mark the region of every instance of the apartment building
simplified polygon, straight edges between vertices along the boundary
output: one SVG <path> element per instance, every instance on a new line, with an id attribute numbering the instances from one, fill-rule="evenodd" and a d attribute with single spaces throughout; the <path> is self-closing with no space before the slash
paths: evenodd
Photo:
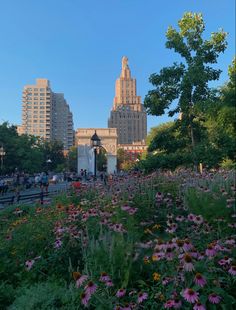
<path id="1" fill-rule="evenodd" d="M 68 150 L 73 144 L 73 117 L 68 104 L 67 104 L 63 94 L 54 93 L 51 88 L 49 80 L 45 79 L 36 79 L 36 85 L 25 85 L 23 90 L 22 107 L 22 124 L 19 128 L 19 133 L 23 133 L 38 136 L 50 141 L 56 140 L 62 142 L 65 150 Z"/>

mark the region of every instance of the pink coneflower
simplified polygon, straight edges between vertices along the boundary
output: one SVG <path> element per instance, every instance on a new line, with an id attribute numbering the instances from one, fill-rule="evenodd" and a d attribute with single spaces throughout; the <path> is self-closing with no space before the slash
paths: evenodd
<path id="1" fill-rule="evenodd" d="M 59 248 L 62 246 L 62 241 L 59 239 L 57 239 L 54 244 L 54 248 L 58 249 Z"/>
<path id="2" fill-rule="evenodd" d="M 191 221 L 195 221 L 196 216 L 195 215 L 190 213 L 187 217 L 188 220 Z"/>
<path id="3" fill-rule="evenodd" d="M 184 240 L 183 250 L 184 249 L 186 251 L 190 251 L 193 247 L 193 246 L 190 242 L 190 241 L 186 239 L 187 240 Z"/>
<path id="4" fill-rule="evenodd" d="M 105 284 L 107 287 L 111 287 L 114 286 L 113 282 L 110 280 L 109 280 L 105 282 Z"/>
<path id="5" fill-rule="evenodd" d="M 231 275 L 235 276 L 236 274 L 236 266 L 234 265 L 232 265 L 228 271 Z"/>
<path id="6" fill-rule="evenodd" d="M 193 310 L 206 310 L 205 306 L 199 302 L 198 302 L 194 305 Z"/>
<path id="7" fill-rule="evenodd" d="M 188 288 L 186 289 L 185 289 L 183 293 L 183 298 L 184 296 L 185 300 L 191 303 L 194 303 L 198 301 L 198 297 L 199 293 L 194 291 L 194 290 Z"/>
<path id="8" fill-rule="evenodd" d="M 216 251 L 212 245 L 211 244 L 209 245 L 208 246 L 205 252 L 205 253 L 208 257 L 212 257 L 215 256 L 216 252 Z"/>
<path id="9" fill-rule="evenodd" d="M 32 267 L 35 262 L 35 260 L 33 259 L 31 260 L 27 260 L 25 263 L 25 265 L 28 272 Z"/>
<path id="10" fill-rule="evenodd" d="M 199 273 L 197 273 L 194 279 L 195 284 L 196 284 L 201 287 L 204 287 L 207 282 L 205 278 Z"/>
<path id="11" fill-rule="evenodd" d="M 164 308 L 168 309 L 173 307 L 174 305 L 174 300 L 169 300 L 164 304 Z"/>
<path id="12" fill-rule="evenodd" d="M 129 215 L 132 215 L 136 213 L 138 209 L 133 207 L 128 210 Z"/>
<path id="13" fill-rule="evenodd" d="M 102 282 L 105 282 L 110 281 L 110 277 L 109 276 L 106 272 L 102 272 L 99 280 Z"/>
<path id="14" fill-rule="evenodd" d="M 84 306 L 88 306 L 87 305 L 91 297 L 91 295 L 85 292 L 84 291 L 81 295 L 81 302 Z"/>
<path id="15" fill-rule="evenodd" d="M 88 276 L 86 275 L 82 275 L 79 277 L 78 278 L 76 281 L 76 287 L 79 288 L 88 278 Z"/>
<path id="16" fill-rule="evenodd" d="M 220 296 L 215 294 L 216 293 L 213 293 L 208 296 L 208 300 L 213 304 L 217 304 L 220 303 L 221 297 Z"/>
<path id="17" fill-rule="evenodd" d="M 145 292 L 140 292 L 139 291 L 138 296 L 137 302 L 140 303 L 141 303 L 148 298 L 148 294 Z"/>
<path id="18" fill-rule="evenodd" d="M 231 263 L 232 259 L 227 257 L 225 257 L 219 261 L 218 262 L 219 265 L 224 266 Z"/>
<path id="19" fill-rule="evenodd" d="M 122 288 L 118 290 L 116 294 L 117 298 L 118 296 L 119 298 L 124 296 L 126 292 L 126 290 Z"/>
<path id="20" fill-rule="evenodd" d="M 179 215 L 176 217 L 176 221 L 181 222 L 183 222 L 185 218 L 183 217 L 185 216 Z"/>
<path id="21" fill-rule="evenodd" d="M 199 225 L 203 223 L 203 221 L 204 221 L 202 216 L 201 215 L 197 215 L 193 221 L 194 221 L 194 223 Z"/>
<path id="22" fill-rule="evenodd" d="M 185 271 L 190 272 L 194 270 L 194 266 L 192 262 L 192 259 L 191 254 L 190 256 L 187 252 L 184 256 L 183 261 L 184 259 L 184 262 L 183 267 Z"/>
<path id="23" fill-rule="evenodd" d="M 174 306 L 173 304 L 174 309 L 180 309 L 182 306 L 182 301 L 180 299 L 176 298 L 174 300 Z"/>
<path id="24" fill-rule="evenodd" d="M 90 295 L 94 293 L 96 291 L 97 287 L 97 285 L 91 281 L 89 281 L 87 285 L 85 287 L 85 292 Z"/>

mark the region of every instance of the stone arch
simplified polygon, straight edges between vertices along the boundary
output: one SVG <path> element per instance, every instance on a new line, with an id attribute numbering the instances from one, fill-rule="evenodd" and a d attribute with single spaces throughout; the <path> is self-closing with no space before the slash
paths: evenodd
<path id="1" fill-rule="evenodd" d="M 107 173 L 114 173 L 117 168 L 117 128 L 80 128 L 76 130 L 75 138 L 78 149 L 78 173 L 81 169 L 85 169 L 89 172 L 93 173 L 94 169 L 94 158 L 93 152 L 90 145 L 90 140 L 95 131 L 101 140 L 101 143 L 107 153 Z"/>

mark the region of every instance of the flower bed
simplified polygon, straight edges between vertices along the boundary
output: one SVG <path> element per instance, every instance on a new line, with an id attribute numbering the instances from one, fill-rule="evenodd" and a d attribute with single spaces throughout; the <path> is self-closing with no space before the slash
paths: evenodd
<path id="1" fill-rule="evenodd" d="M 51 206 L 11 207 L 1 212 L 0 261 L 0 304 L 9 309 L 76 309 L 80 308 L 99 309 L 187 309 L 201 310 L 206 309 L 235 309 L 235 277 L 236 273 L 235 248 L 235 193 L 234 174 L 216 173 L 203 176 L 191 174 L 187 170 L 176 173 L 156 173 L 146 176 L 136 174 L 113 180 L 112 188 L 100 184 L 76 187 L 68 196 L 57 197 Z"/>

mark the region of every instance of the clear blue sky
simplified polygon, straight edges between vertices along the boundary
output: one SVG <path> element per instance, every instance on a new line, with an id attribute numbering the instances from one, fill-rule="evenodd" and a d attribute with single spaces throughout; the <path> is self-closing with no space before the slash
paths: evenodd
<path id="1" fill-rule="evenodd" d="M 228 47 L 225 53 L 220 56 L 217 66 L 223 70 L 220 80 L 214 85 L 220 85 L 227 80 L 227 69 L 232 60 L 235 53 L 235 0 L 85 0 L 0 0 L 0 122 L 7 121 L 14 124 L 21 124 L 21 99 L 22 89 L 25 84 L 33 84 L 36 78 L 46 78 L 50 80 L 54 92 L 63 92 L 73 114 L 75 128 L 88 127 L 106 127 L 114 95 L 115 80 L 119 76 L 121 68 L 121 59 L 124 54 L 128 57 L 132 75 L 137 79 L 137 90 L 142 99 L 152 87 L 148 80 L 150 74 L 159 71 L 162 67 L 172 65 L 178 58 L 174 51 L 165 48 L 165 33 L 169 24 L 177 28 L 177 23 L 185 11 L 202 12 L 206 24 L 205 37 L 209 37 L 210 33 L 222 28 L 229 33 L 228 38 Z M 159 117 L 148 116 L 148 129 L 167 120 L 167 116 Z"/>

